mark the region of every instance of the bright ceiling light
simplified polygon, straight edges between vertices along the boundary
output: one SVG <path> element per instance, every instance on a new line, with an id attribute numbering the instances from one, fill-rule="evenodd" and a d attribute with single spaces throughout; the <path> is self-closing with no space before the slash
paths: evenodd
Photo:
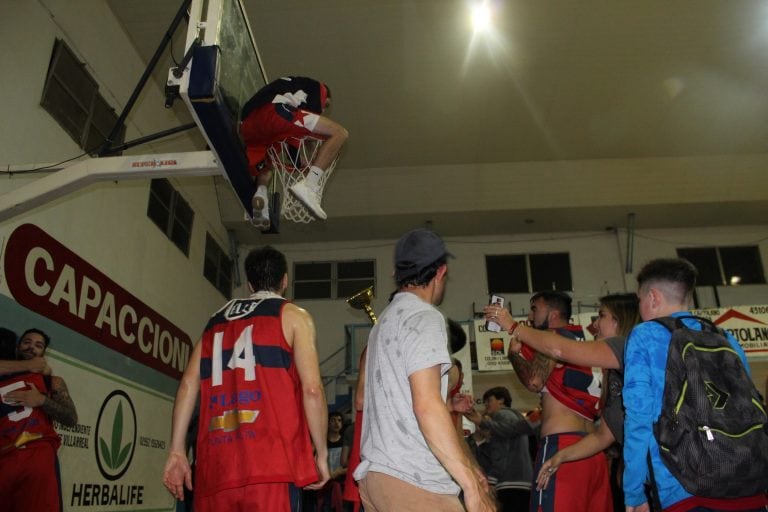
<path id="1" fill-rule="evenodd" d="M 472 8 L 472 21 L 474 32 L 480 32 L 487 31 L 491 25 L 491 10 L 487 0 L 483 0 L 475 4 Z"/>

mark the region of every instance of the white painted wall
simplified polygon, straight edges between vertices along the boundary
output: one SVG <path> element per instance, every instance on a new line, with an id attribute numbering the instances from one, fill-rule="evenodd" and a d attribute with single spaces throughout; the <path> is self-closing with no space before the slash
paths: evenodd
<path id="1" fill-rule="evenodd" d="M 182 254 L 146 216 L 149 188 L 149 180 L 112 182 L 93 185 L 0 225 L 0 236 L 5 237 L 19 224 L 29 222 L 36 224 L 196 339 L 209 316 L 226 299 L 202 277 L 206 232 L 210 232 L 226 251 L 230 247 L 226 232 L 220 220 L 213 178 L 172 178 L 171 182 L 190 204 L 195 214 L 189 257 Z M 105 2 L 82 0 L 5 0 L 0 8 L 0 61 L 4 78 L 0 83 L 0 119 L 0 165 L 58 162 L 78 155 L 81 151 L 65 132 L 39 104 L 55 38 L 63 38 L 99 83 L 100 92 L 119 113 L 128 99 L 145 66 Z M 129 140 L 179 125 L 171 111 L 164 108 L 164 98 L 158 86 L 150 81 L 143 91 L 127 122 Z M 184 134 L 166 140 L 133 148 L 125 153 L 137 154 L 193 150 L 192 140 Z M 0 180 L 0 195 L 42 176 L 14 174 Z M 7 287 L 3 284 L 0 291 L 7 294 Z"/>
<path id="2" fill-rule="evenodd" d="M 447 247 L 457 258 L 449 263 L 449 280 L 447 292 L 441 309 L 447 316 L 457 320 L 469 320 L 473 309 L 481 308 L 488 299 L 484 256 L 489 255 L 546 252 L 569 252 L 574 290 L 572 294 L 575 313 L 581 304 L 587 312 L 604 292 L 604 284 L 611 293 L 636 291 L 635 275 L 646 261 L 660 257 L 676 257 L 676 248 L 690 246 L 757 245 L 761 252 L 763 268 L 768 270 L 768 225 L 689 229 L 639 230 L 635 232 L 632 273 L 625 274 L 627 245 L 626 231 L 608 232 L 549 233 L 534 235 L 499 237 L 493 240 L 469 237 L 446 238 Z M 377 242 L 289 245 L 279 247 L 289 260 L 289 274 L 294 262 L 376 259 L 376 296 L 371 306 L 379 314 L 386 306 L 389 295 L 394 289 L 392 277 L 392 256 L 396 239 Z M 351 309 L 342 299 L 336 300 L 302 300 L 296 302 L 312 313 L 317 327 L 320 358 L 325 359 L 345 344 L 344 325 L 349 324 L 368 324 L 364 312 Z M 474 373 L 475 396 L 481 396 L 485 390 L 498 385 L 508 386 L 516 406 L 525 411 L 538 405 L 538 397 L 524 389 L 512 372 Z M 721 306 L 727 306 L 768 303 L 768 285 L 745 285 L 734 287 L 717 287 Z M 505 294 L 514 314 L 527 314 L 529 294 Z M 768 361 L 752 361 L 754 383 L 765 391 Z M 700 307 L 715 306 L 711 289 L 699 289 Z M 343 362 L 335 355 L 323 367 L 323 374 L 332 375 Z"/>
<path id="3" fill-rule="evenodd" d="M 636 287 L 635 275 L 645 261 L 659 257 L 676 257 L 677 247 L 696 246 L 756 245 L 760 248 L 764 268 L 768 268 L 768 225 L 691 229 L 638 230 L 635 235 L 632 273 L 625 275 L 626 255 L 626 231 L 579 232 L 500 237 L 494 239 L 466 237 L 446 238 L 447 247 L 457 258 L 450 261 L 448 290 L 441 308 L 447 316 L 459 320 L 471 319 L 473 302 L 477 310 L 488 301 L 488 294 L 484 259 L 486 255 L 550 252 L 569 252 L 573 284 L 573 305 L 576 313 L 580 302 L 588 312 L 588 305 L 595 305 L 605 286 L 609 292 L 634 292 Z M 376 259 L 376 296 L 371 306 L 380 313 L 386 306 L 389 295 L 394 289 L 392 278 L 392 255 L 396 239 L 360 243 L 346 242 L 331 244 L 302 244 L 277 246 L 289 259 L 289 273 L 294 262 L 331 261 L 362 259 Z M 340 300 L 302 300 L 296 302 L 315 316 L 321 358 L 327 357 L 344 342 L 344 325 L 351 323 L 365 324 L 369 321 L 363 312 L 352 309 Z M 768 299 L 768 284 L 718 288 L 722 306 L 767 303 Z M 528 309 L 529 294 L 505 294 L 514 314 L 526 314 Z M 709 293 L 703 289 L 701 307 L 715 306 Z"/>

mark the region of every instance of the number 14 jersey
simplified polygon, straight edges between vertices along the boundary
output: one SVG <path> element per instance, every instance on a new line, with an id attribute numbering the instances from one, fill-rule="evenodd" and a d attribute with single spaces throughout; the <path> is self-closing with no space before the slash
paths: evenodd
<path id="1" fill-rule="evenodd" d="M 210 319 L 203 334 L 200 368 L 200 413 L 196 455 L 195 492 L 205 497 L 221 490 L 261 483 L 291 482 L 300 488 L 318 480 L 303 404 L 301 384 L 295 364 L 292 347 L 287 344 L 282 329 L 282 312 L 287 301 L 282 298 L 232 300 Z"/>

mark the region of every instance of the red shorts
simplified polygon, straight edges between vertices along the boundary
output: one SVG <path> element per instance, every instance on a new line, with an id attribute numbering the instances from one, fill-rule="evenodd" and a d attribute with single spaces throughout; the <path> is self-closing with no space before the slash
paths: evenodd
<path id="1" fill-rule="evenodd" d="M 343 490 L 343 500 L 356 503 L 360 503 L 360 498 L 358 484 L 354 479 L 353 474 L 360 462 L 360 449 L 362 425 L 363 418 L 362 411 L 357 411 L 354 425 L 353 438 L 353 443 L 350 452 L 347 470 Z"/>
<path id="2" fill-rule="evenodd" d="M 544 461 L 548 460 L 558 451 L 583 439 L 584 433 L 563 433 L 546 436 L 541 439 L 534 466 L 534 482 L 531 492 L 530 512 L 606 512 L 614 510 L 610 486 L 607 459 L 602 452 L 588 458 L 562 464 L 550 479 L 546 488 L 540 491 L 536 491 L 535 477 L 539 472 Z"/>
<path id="3" fill-rule="evenodd" d="M 60 488 L 59 474 L 57 470 L 56 449 L 50 442 L 38 441 L 33 441 L 20 448 L 14 449 L 0 455 L 0 497 L 2 497 L 2 510 L 6 512 L 47 511 L 61 511 Z"/>
<path id="4" fill-rule="evenodd" d="M 277 142 L 291 138 L 300 139 L 312 133 L 320 116 L 314 113 L 293 107 L 287 104 L 277 103 L 270 103 L 254 110 L 242 121 L 241 130 L 241 135 L 246 147 L 246 151 L 249 163 L 249 168 L 253 169 L 265 159 L 268 147 Z"/>
<path id="5" fill-rule="evenodd" d="M 224 490 L 206 497 L 194 497 L 194 512 L 216 512 L 220 511 L 235 512 L 296 512 L 301 510 L 301 490 L 290 483 L 266 483 L 262 484 L 256 484 Z"/>

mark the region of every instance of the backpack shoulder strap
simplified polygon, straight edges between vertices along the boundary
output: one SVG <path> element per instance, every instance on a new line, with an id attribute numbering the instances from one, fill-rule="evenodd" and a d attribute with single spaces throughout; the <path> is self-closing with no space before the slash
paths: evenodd
<path id="1" fill-rule="evenodd" d="M 650 321 L 657 323 L 661 325 L 671 332 L 678 328 L 685 326 L 681 323 L 683 322 L 678 322 L 677 318 L 669 316 L 665 317 L 655 318 Z"/>
<path id="2" fill-rule="evenodd" d="M 700 323 L 702 331 L 708 331 L 722 334 L 722 330 L 716 326 L 713 322 L 708 319 L 699 316 L 691 315 L 685 315 L 681 316 L 675 317 L 670 316 L 653 319 L 651 321 L 658 323 L 671 331 L 682 328 L 688 328 L 683 321 L 685 319 L 694 319 Z"/>
<path id="3" fill-rule="evenodd" d="M 723 334 L 725 333 L 710 320 L 706 318 L 691 315 L 691 317 L 697 320 L 701 325 L 701 329 L 704 331 L 708 331 L 725 335 Z"/>

